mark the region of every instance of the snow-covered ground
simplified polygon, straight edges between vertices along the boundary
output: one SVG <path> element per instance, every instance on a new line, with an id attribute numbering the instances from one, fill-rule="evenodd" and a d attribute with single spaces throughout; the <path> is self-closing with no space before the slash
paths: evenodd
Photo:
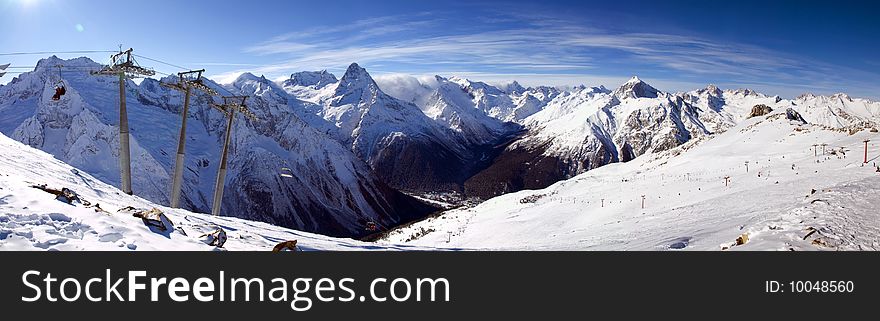
<path id="1" fill-rule="evenodd" d="M 269 224 L 228 217 L 219 217 L 160 206 L 136 196 L 125 195 L 118 189 L 64 163 L 44 152 L 24 145 L 0 134 L 0 250 L 220 250 L 201 241 L 201 235 L 214 231 L 220 226 L 229 237 L 222 249 L 231 250 L 268 251 L 281 241 L 296 240 L 300 250 L 416 250 L 425 248 L 409 246 L 380 245 L 347 239 L 333 238 L 274 226 Z M 140 209 L 159 208 L 174 224 L 174 231 L 162 233 L 152 230 L 140 219 L 117 211 L 128 206 Z M 39 183 L 55 189 L 68 188 L 93 205 L 88 207 L 81 203 L 69 204 L 55 199 L 55 195 L 30 187 Z M 104 211 L 96 211 L 95 203 Z"/>
<path id="2" fill-rule="evenodd" d="M 880 250 L 880 175 L 872 165 L 878 161 L 878 134 L 865 129 L 854 134 L 817 125 L 805 125 L 786 119 L 784 111 L 778 110 L 769 115 L 744 120 L 724 133 L 693 141 L 664 152 L 644 155 L 630 162 L 610 164 L 540 190 L 528 190 L 496 197 L 474 207 L 450 210 L 441 215 L 390 232 L 380 243 L 389 245 L 400 243 L 475 249 L 527 250 L 799 250 Z M 868 166 L 862 166 L 865 138 L 871 138 Z M 814 156 L 813 144 L 828 144 L 818 147 L 818 156 Z M 735 246 L 737 239 L 745 235 L 745 244 Z"/>

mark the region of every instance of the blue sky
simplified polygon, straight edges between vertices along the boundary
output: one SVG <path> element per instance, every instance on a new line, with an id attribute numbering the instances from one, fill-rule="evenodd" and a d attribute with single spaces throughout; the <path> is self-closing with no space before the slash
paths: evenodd
<path id="1" fill-rule="evenodd" d="M 638 1 L 339 1 L 126 1 L 0 0 L 0 53 L 46 51 L 113 50 L 121 46 L 135 48 L 135 53 L 190 68 L 206 68 L 210 77 L 225 81 L 246 70 L 275 80 L 296 71 L 328 69 L 339 76 L 348 64 L 356 61 L 377 77 L 395 77 L 400 74 L 458 76 L 490 82 L 517 80 L 526 85 L 605 85 L 613 88 L 635 74 L 665 91 L 692 90 L 713 82 L 723 88 L 749 88 L 790 98 L 806 91 L 824 94 L 839 92 L 870 98 L 880 98 L 880 19 L 876 19 L 877 6 L 866 1 L 853 2 L 783 1 Z M 0 64 L 11 62 L 15 66 L 32 66 L 40 56 L 0 56 Z M 180 71 L 174 67 L 143 60 L 139 63 L 167 73 Z M 85 55 L 105 63 L 108 53 Z M 11 80 L 7 74 L 0 83 Z M 79 55 L 58 55 L 65 58 Z"/>

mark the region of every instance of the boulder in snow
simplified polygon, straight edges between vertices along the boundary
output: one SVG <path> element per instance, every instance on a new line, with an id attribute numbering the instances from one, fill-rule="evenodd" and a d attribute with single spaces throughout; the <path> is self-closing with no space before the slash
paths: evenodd
<path id="1" fill-rule="evenodd" d="M 222 247 L 227 240 L 227 235 L 224 229 L 218 227 L 215 231 L 201 235 L 200 237 L 203 242 L 211 246 Z"/>
<path id="2" fill-rule="evenodd" d="M 749 238 L 748 233 L 743 233 L 745 234 L 741 234 L 736 240 L 736 244 L 735 245 L 737 246 L 746 244 L 749 240 Z"/>
<path id="3" fill-rule="evenodd" d="M 132 213 L 132 216 L 142 219 L 145 225 L 146 225 L 154 232 L 166 234 L 174 231 L 174 225 L 162 211 L 157 208 L 153 208 L 149 210 L 135 209 L 132 207 L 126 207 L 118 211 L 123 212 L 127 212 Z"/>
<path id="4" fill-rule="evenodd" d="M 272 251 L 275 252 L 279 252 L 296 251 L 298 250 L 296 246 L 297 242 L 297 240 L 291 240 L 287 241 L 284 241 L 279 243 L 274 247 Z"/>
<path id="5" fill-rule="evenodd" d="M 753 107 L 749 115 L 749 118 L 760 116 L 768 115 L 773 109 L 770 107 L 766 105 L 762 104 L 758 104 L 754 106 Z"/>
<path id="6" fill-rule="evenodd" d="M 32 185 L 31 187 L 42 190 L 48 193 L 55 195 L 57 200 L 74 206 L 76 202 L 84 205 L 88 207 L 91 203 L 80 198 L 78 194 L 72 190 L 67 188 L 62 188 L 60 190 L 48 187 L 47 184 L 40 184 L 36 185 Z"/>

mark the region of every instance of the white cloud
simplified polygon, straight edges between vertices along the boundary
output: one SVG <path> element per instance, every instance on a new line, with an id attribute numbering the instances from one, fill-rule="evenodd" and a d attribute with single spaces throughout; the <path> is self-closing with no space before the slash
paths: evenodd
<path id="1" fill-rule="evenodd" d="M 868 92 L 876 91 L 876 85 L 863 80 L 877 77 L 863 71 L 808 60 L 750 45 L 720 42 L 689 36 L 649 33 L 615 33 L 593 28 L 580 27 L 570 22 L 550 17 L 528 18 L 519 27 L 510 29 L 457 32 L 452 30 L 442 35 L 388 38 L 389 33 L 417 30 L 442 23 L 427 13 L 416 17 L 394 16 L 365 19 L 347 25 L 316 28 L 296 33 L 283 34 L 246 48 L 246 52 L 259 55 L 290 54 L 290 58 L 251 69 L 256 74 L 265 74 L 270 77 L 280 77 L 294 71 L 327 69 L 336 70 L 355 61 L 373 71 L 450 75 L 450 71 L 484 77 L 479 80 L 517 80 L 524 85 L 538 82 L 562 86 L 580 83 L 612 85 L 642 70 L 664 73 L 676 78 L 659 81 L 674 88 L 705 82 L 722 82 L 744 84 L 760 84 L 764 87 L 811 89 L 821 90 L 840 87 L 842 83 L 857 91 Z M 382 79 L 382 86 L 396 88 L 414 83 L 399 76 Z M 228 79 L 246 70 L 242 69 L 212 77 Z M 626 75 L 598 76 L 593 74 L 607 74 L 610 68 L 616 73 L 625 70 Z"/>
<path id="2" fill-rule="evenodd" d="M 414 102 L 419 97 L 423 97 L 430 93 L 437 85 L 436 81 L 433 81 L 433 77 L 424 76 L 418 78 L 412 75 L 396 73 L 378 74 L 373 77 L 376 82 L 384 92 L 394 97 L 405 101 Z"/>

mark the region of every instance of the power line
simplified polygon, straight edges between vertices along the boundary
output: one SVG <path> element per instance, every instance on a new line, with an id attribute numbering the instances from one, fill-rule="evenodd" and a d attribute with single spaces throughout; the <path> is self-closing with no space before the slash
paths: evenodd
<path id="1" fill-rule="evenodd" d="M 67 66 L 61 65 L 61 68 L 66 69 L 95 69 L 95 67 L 89 66 Z M 11 66 L 7 68 L 14 69 L 35 69 L 39 66 Z M 59 66 L 49 66 L 45 68 L 56 68 Z"/>
<path id="2" fill-rule="evenodd" d="M 56 54 L 73 54 L 96 53 L 110 53 L 118 51 L 94 50 L 84 50 L 82 51 L 62 51 L 54 52 L 50 51 L 34 52 L 22 52 L 4 53 L 0 53 L 0 56 L 5 56 L 26 55 L 33 55 Z"/>
<path id="3" fill-rule="evenodd" d="M 62 51 L 54 52 L 50 51 L 36 52 L 24 52 L 4 53 L 0 53 L 0 56 L 27 55 L 59 54 L 71 54 L 94 53 L 115 53 L 120 52 L 117 50 L 83 50 L 79 51 Z M 133 54 L 133 56 L 165 65 L 182 70 L 192 70 L 191 68 L 187 68 L 183 66 L 171 63 L 161 60 L 137 54 Z M 218 84 L 219 89 L 231 96 L 237 95 L 230 91 L 223 86 Z M 69 67 L 65 66 L 64 69 L 93 69 L 93 67 L 75 66 L 71 66 Z M 29 68 L 34 70 L 37 66 L 16 66 L 8 68 L 26 69 Z M 158 74 L 168 76 L 174 75 L 172 73 L 167 73 L 158 71 L 154 71 Z M 6 74 L 21 74 L 26 72 L 18 72 L 11 71 Z"/>
<path id="4" fill-rule="evenodd" d="M 169 66 L 183 70 L 193 70 L 192 68 L 188 68 L 183 66 L 171 63 L 157 59 L 141 55 L 134 54 L 135 57 L 144 59 Z M 228 90 L 224 87 L 218 83 L 218 87 L 223 91 L 231 96 L 237 95 Z M 157 73 L 165 75 L 170 77 L 171 74 L 162 73 L 157 71 Z"/>
<path id="5" fill-rule="evenodd" d="M 157 59 L 151 58 L 144 56 L 135 54 L 134 56 L 138 58 L 142 58 L 148 60 L 158 63 L 162 64 L 183 70 L 193 70 L 190 68 L 188 68 L 177 65 L 163 61 Z"/>

